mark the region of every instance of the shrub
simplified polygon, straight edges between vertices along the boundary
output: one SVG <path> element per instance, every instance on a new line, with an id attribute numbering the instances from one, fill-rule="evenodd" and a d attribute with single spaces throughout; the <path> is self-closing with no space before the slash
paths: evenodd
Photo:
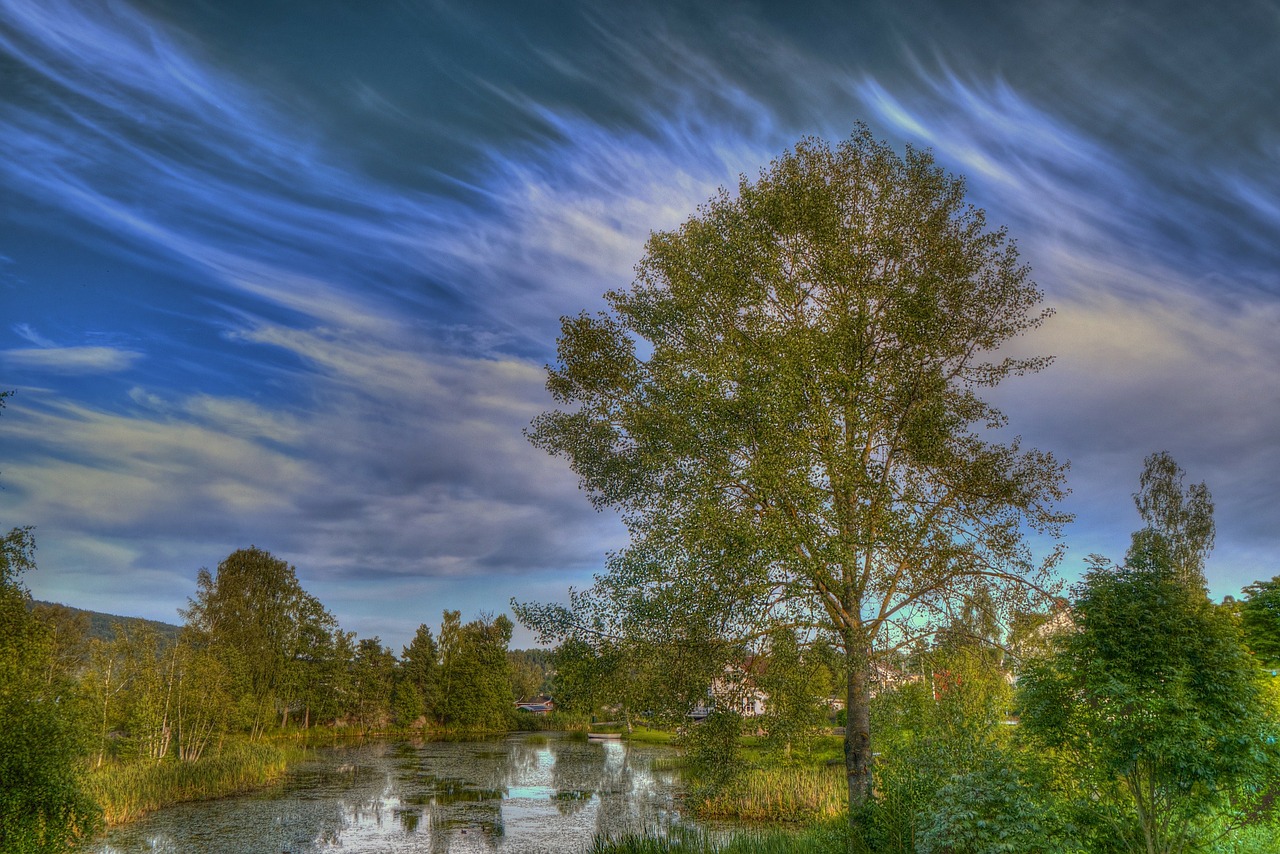
<path id="1" fill-rule="evenodd" d="M 1067 843 L 1063 815 L 1054 806 L 1052 796 L 1030 776 L 1019 772 L 1001 754 L 993 753 L 973 771 L 955 775 L 940 787 L 931 807 L 925 815 L 916 846 L 917 854 L 1061 854 L 1073 850 Z"/>

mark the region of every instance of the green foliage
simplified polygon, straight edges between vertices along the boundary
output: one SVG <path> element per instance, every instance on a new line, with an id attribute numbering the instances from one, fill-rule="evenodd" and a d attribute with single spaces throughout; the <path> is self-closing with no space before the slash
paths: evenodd
<path id="1" fill-rule="evenodd" d="M 495 619 L 485 614 L 463 626 L 458 611 L 445 611 L 440 634 L 441 669 L 440 674 L 441 694 L 438 712 L 441 723 L 451 729 L 503 729 L 508 726 L 514 713 L 513 695 L 507 650 L 515 624 L 503 614 Z"/>
<path id="2" fill-rule="evenodd" d="M 428 626 L 420 624 L 409 646 L 403 649 L 397 687 L 396 718 L 402 724 L 410 724 L 420 716 L 434 714 L 439 688 L 440 669 L 439 654 L 434 636 Z"/>
<path id="3" fill-rule="evenodd" d="M 744 764 L 738 749 L 738 742 L 742 732 L 743 718 L 735 712 L 716 709 L 704 720 L 688 724 L 680 733 L 678 743 L 684 750 L 686 764 L 696 797 L 703 798 L 713 796 L 721 791 L 742 773 Z"/>
<path id="4" fill-rule="evenodd" d="M 351 716 L 357 725 L 367 730 L 383 729 L 390 720 L 396 660 L 390 649 L 383 646 L 377 636 L 358 641 L 352 669 L 352 697 Z"/>
<path id="5" fill-rule="evenodd" d="M 1097 559 L 1077 592 L 1073 612 L 1079 630 L 1064 637 L 1055 656 L 1029 667 L 1018 688 L 1023 730 L 1036 746 L 1056 750 L 1070 764 L 1075 777 L 1103 799 L 1092 813 L 1101 836 L 1118 839 L 1126 851 L 1177 852 L 1235 824 L 1241 809 L 1257 798 L 1274 775 L 1276 722 L 1261 693 L 1259 669 L 1243 648 L 1237 627 L 1228 614 L 1214 607 L 1171 561 L 1167 548 L 1146 548 L 1130 552 L 1130 565 L 1116 567 Z"/>
<path id="6" fill-rule="evenodd" d="M 98 810 L 81 785 L 81 758 L 86 748 L 78 698 L 69 674 L 59 669 L 51 629 L 29 610 L 29 595 L 19 579 L 22 573 L 34 569 L 35 542 L 29 528 L 15 528 L 0 538 L 0 851 L 27 854 L 64 851 L 72 841 L 93 831 L 98 819 Z"/>
<path id="7" fill-rule="evenodd" d="M 608 663 L 590 643 L 571 637 L 563 640 L 553 652 L 552 665 L 555 673 L 551 678 L 551 692 L 559 708 L 569 712 L 588 715 L 593 714 L 606 702 L 613 699 L 608 690 L 608 679 L 611 674 Z"/>
<path id="8" fill-rule="evenodd" d="M 753 680 L 767 698 L 764 713 L 757 722 L 764 730 L 771 748 L 788 756 L 795 750 L 807 752 L 815 738 L 826 724 L 827 710 L 824 700 L 831 695 L 833 678 L 828 665 L 831 656 L 823 654 L 823 649 L 805 650 L 794 632 L 788 627 L 770 632 L 762 670 Z"/>
<path id="9" fill-rule="evenodd" d="M 926 829 L 939 826 L 938 813 L 955 794 L 942 794 L 959 779 L 980 779 L 982 774 L 1010 764 L 1009 734 L 1004 722 L 1009 710 L 1012 691 L 992 642 L 993 627 L 980 617 L 980 609 L 962 609 L 936 638 L 934 647 L 915 653 L 910 667 L 921 678 L 879 693 L 872 704 L 872 723 L 879 735 L 881 753 L 875 769 L 876 800 L 855 814 L 871 851 L 908 853 L 919 850 Z"/>
<path id="10" fill-rule="evenodd" d="M 306 690 L 315 685 L 313 663 L 321 651 L 330 649 L 337 622 L 298 582 L 294 568 L 265 551 L 252 546 L 232 553 L 218 565 L 216 576 L 203 569 L 197 575 L 197 594 L 183 613 L 190 643 L 213 654 L 224 666 L 235 708 L 233 720 L 256 736 L 261 734 L 279 718 L 282 727 L 291 713 L 317 699 Z"/>
<path id="11" fill-rule="evenodd" d="M 507 657 L 511 670 L 514 699 L 518 701 L 535 699 L 540 696 L 549 694 L 552 688 L 553 651 L 544 649 L 508 650 Z"/>
<path id="12" fill-rule="evenodd" d="M 1275 576 L 1267 581 L 1256 581 L 1244 588 L 1246 598 L 1240 607 L 1241 622 L 1247 646 L 1263 665 L 1270 670 L 1280 669 L 1280 576 Z"/>
<path id="13" fill-rule="evenodd" d="M 848 671 L 850 800 L 868 793 L 872 740 L 865 724 L 874 660 L 937 625 L 951 603 L 985 589 L 1006 613 L 1041 595 L 1056 554 L 1037 567 L 1022 536 L 1026 526 L 1054 537 L 1065 517 L 1050 508 L 1062 494 L 1063 467 L 1049 455 L 988 441 L 1006 419 L 977 393 L 1011 376 L 1039 370 L 1048 360 L 997 356 L 1002 344 L 1043 322 L 1039 292 L 1003 230 L 989 230 L 983 212 L 965 203 L 963 182 L 940 169 L 926 151 L 896 152 L 861 128 L 837 147 L 806 138 L 734 193 L 720 192 L 677 230 L 652 234 L 632 287 L 607 293 L 608 313 L 565 318 L 547 386 L 562 409 L 539 415 L 528 432 L 533 444 L 568 460 L 594 504 L 618 509 L 632 537 L 591 591 L 577 595 L 569 609 L 524 607 L 516 615 L 557 640 L 573 636 L 605 652 L 612 644 L 628 672 L 621 684 L 692 701 L 740 646 L 777 624 L 798 624 L 839 639 Z"/>
<path id="14" fill-rule="evenodd" d="M 971 771 L 954 775 L 939 788 L 925 816 L 915 849 L 918 854 L 1065 854 L 1076 850 L 1069 840 L 1065 817 L 1059 805 L 1042 781 L 1021 771 L 1010 763 L 1008 754 L 992 750 Z"/>
<path id="15" fill-rule="evenodd" d="M 1161 451 L 1147 457 L 1140 478 L 1140 489 L 1133 497 L 1145 527 L 1134 535 L 1132 550 L 1140 552 L 1160 547 L 1167 549 L 1170 566 L 1186 583 L 1196 586 L 1204 586 L 1204 563 L 1213 546 L 1216 528 L 1213 517 L 1214 503 L 1205 483 L 1193 484 L 1184 491 L 1182 484 L 1186 474 L 1168 452 Z M 1160 539 L 1162 546 L 1152 545 L 1152 538 Z"/>

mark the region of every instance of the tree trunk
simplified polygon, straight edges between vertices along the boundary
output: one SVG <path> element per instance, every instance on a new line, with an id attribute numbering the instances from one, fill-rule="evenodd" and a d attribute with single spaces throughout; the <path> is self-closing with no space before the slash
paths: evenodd
<path id="1" fill-rule="evenodd" d="M 850 822 L 854 823 L 861 808 L 871 794 L 872 780 L 871 773 L 870 696 L 868 674 L 870 658 L 866 645 L 846 636 L 846 723 L 844 747 Z"/>

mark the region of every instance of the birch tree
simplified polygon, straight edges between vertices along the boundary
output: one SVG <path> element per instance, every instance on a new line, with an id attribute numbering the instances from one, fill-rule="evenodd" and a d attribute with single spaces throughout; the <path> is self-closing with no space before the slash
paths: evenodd
<path id="1" fill-rule="evenodd" d="M 871 787 L 870 677 L 873 661 L 931 631 L 948 608 L 984 590 L 1003 614 L 1044 592 L 1052 583 L 1065 465 L 1004 435 L 1006 417 L 979 394 L 1006 379 L 1045 368 L 1049 357 L 1015 355 L 1009 341 L 1039 326 L 1050 313 L 1004 228 L 988 228 L 984 212 L 966 203 L 964 182 L 940 169 L 928 152 L 907 148 L 903 157 L 862 127 L 835 147 L 806 138 L 733 194 L 723 190 L 676 230 L 652 234 L 631 287 L 605 293 L 608 311 L 565 318 L 547 385 L 560 408 L 540 415 L 527 431 L 534 445 L 567 459 L 596 507 L 617 509 L 630 531 L 630 546 L 611 561 L 609 576 L 631 573 L 637 607 L 677 589 L 714 624 L 745 635 L 776 623 L 832 633 L 845 651 L 844 686 L 849 713 L 845 752 L 850 806 L 862 803 Z M 1026 531 L 1044 534 L 1047 555 L 1033 557 Z M 531 606 L 522 612 L 530 618 L 566 616 Z"/>

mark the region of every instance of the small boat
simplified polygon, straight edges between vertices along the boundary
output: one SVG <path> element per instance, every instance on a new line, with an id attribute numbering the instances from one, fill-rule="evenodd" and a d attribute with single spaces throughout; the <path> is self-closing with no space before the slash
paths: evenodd
<path id="1" fill-rule="evenodd" d="M 622 738 L 622 733 L 608 732 L 588 732 L 587 735 L 588 740 L 614 740 Z"/>

